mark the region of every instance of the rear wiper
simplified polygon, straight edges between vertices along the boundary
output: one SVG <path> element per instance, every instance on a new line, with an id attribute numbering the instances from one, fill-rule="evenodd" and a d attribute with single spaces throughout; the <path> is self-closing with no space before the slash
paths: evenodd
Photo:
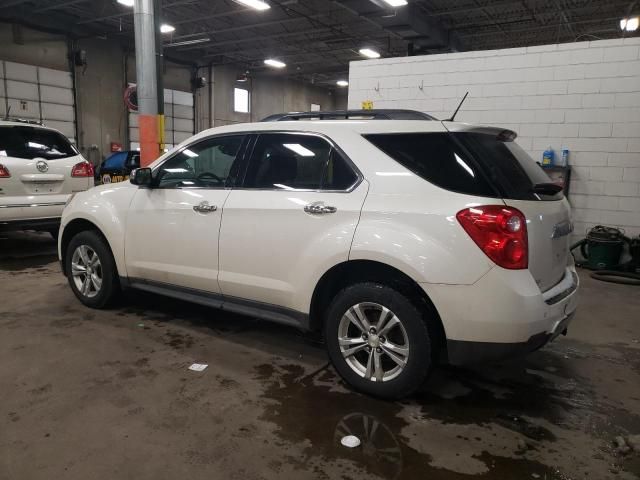
<path id="1" fill-rule="evenodd" d="M 550 195 L 554 195 L 562 191 L 563 187 L 555 183 L 547 182 L 549 183 L 537 183 L 532 186 L 532 192 L 537 194 Z"/>

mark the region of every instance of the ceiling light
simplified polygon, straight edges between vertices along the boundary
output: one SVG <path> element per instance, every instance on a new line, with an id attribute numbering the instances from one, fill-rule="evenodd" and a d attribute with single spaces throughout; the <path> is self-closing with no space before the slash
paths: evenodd
<path id="1" fill-rule="evenodd" d="M 341 87 L 345 87 L 349 85 L 349 82 L 345 80 L 338 80 L 336 83 L 337 85 Z"/>
<path id="2" fill-rule="evenodd" d="M 171 25 L 167 24 L 161 24 L 160 28 L 160 32 L 163 33 L 171 33 L 175 31 L 175 27 Z"/>
<path id="3" fill-rule="evenodd" d="M 266 59 L 265 61 L 264 59 L 264 64 L 276 68 L 282 68 L 287 67 L 285 63 L 278 60 L 272 59 Z"/>
<path id="4" fill-rule="evenodd" d="M 169 43 L 163 45 L 164 48 L 176 47 L 181 46 L 190 45 L 208 42 L 210 41 L 210 37 L 203 37 L 203 38 L 187 40 L 180 41 Z"/>
<path id="5" fill-rule="evenodd" d="M 380 58 L 381 54 L 376 51 L 372 49 L 368 48 L 363 48 L 359 50 L 359 53 L 364 56 L 370 58 Z"/>
<path id="6" fill-rule="evenodd" d="M 134 5 L 134 0 L 117 0 L 118 3 L 128 7 L 133 7 Z"/>
<path id="7" fill-rule="evenodd" d="M 384 0 L 385 3 L 392 7 L 398 7 L 407 5 L 408 2 L 405 0 Z"/>
<path id="8" fill-rule="evenodd" d="M 629 18 L 624 18 L 620 20 L 620 26 L 621 30 L 625 31 L 632 32 L 637 30 L 639 26 L 639 17 L 633 17 Z"/>
<path id="9" fill-rule="evenodd" d="M 235 0 L 239 3 L 255 9 L 258 10 L 266 10 L 271 8 L 269 4 L 262 0 Z"/>

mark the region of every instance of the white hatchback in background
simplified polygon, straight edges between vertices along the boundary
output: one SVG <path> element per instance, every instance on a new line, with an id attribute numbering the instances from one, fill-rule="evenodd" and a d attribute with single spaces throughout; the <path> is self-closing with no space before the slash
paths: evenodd
<path id="1" fill-rule="evenodd" d="M 551 183 L 544 171 L 514 142 L 515 134 L 508 130 L 436 121 L 414 111 L 372 112 L 334 115 L 316 112 L 272 117 L 274 121 L 213 128 L 194 136 L 146 168 L 134 170 L 130 182 L 101 186 L 76 196 L 64 211 L 58 253 L 73 292 L 84 304 L 98 309 L 113 301 L 122 287 L 136 288 L 322 332 L 335 369 L 356 389 L 381 397 L 402 397 L 419 387 L 435 362 L 442 360 L 458 365 L 528 353 L 564 332 L 576 308 L 578 280 L 569 250 L 570 208 L 559 187 Z"/>
<path id="2" fill-rule="evenodd" d="M 0 120 L 0 230 L 36 230 L 49 231 L 56 239 L 63 209 L 73 194 L 92 188 L 94 182 L 92 165 L 86 161 L 66 137 L 56 130 L 24 121 L 12 121 Z"/>

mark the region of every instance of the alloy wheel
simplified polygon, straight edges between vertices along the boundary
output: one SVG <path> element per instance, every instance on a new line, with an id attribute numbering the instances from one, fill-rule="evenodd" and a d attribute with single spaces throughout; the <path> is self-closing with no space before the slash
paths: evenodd
<path id="1" fill-rule="evenodd" d="M 409 356 L 409 343 L 406 331 L 400 319 L 389 309 L 381 304 L 370 302 L 363 302 L 352 306 L 343 314 L 338 327 L 338 339 L 340 350 L 345 361 L 353 371 L 363 378 L 375 382 L 383 382 L 392 380 L 402 373 L 407 364 Z"/>
<path id="2" fill-rule="evenodd" d="M 84 296 L 88 298 L 93 298 L 98 294 L 102 286 L 103 276 L 102 266 L 98 255 L 89 245 L 79 245 L 73 252 L 71 263 L 71 273 L 75 285 L 78 291 Z"/>

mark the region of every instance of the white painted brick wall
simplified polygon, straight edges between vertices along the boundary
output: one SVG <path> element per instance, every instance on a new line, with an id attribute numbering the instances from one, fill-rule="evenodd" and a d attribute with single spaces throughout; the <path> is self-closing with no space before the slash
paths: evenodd
<path id="1" fill-rule="evenodd" d="M 363 100 L 372 100 L 375 108 L 404 108 L 421 110 L 442 119 L 450 115 L 466 91 L 471 92 L 457 117 L 460 121 L 497 125 L 513 129 L 519 133 L 518 142 L 538 161 L 544 150 L 551 145 L 559 156 L 563 146 L 570 149 L 570 163 L 574 167 L 570 195 L 576 222 L 576 236 L 582 236 L 587 229 L 599 223 L 622 227 L 631 235 L 640 235 L 640 37 L 521 48 L 359 61 L 350 64 L 349 108 L 360 108 Z"/>

